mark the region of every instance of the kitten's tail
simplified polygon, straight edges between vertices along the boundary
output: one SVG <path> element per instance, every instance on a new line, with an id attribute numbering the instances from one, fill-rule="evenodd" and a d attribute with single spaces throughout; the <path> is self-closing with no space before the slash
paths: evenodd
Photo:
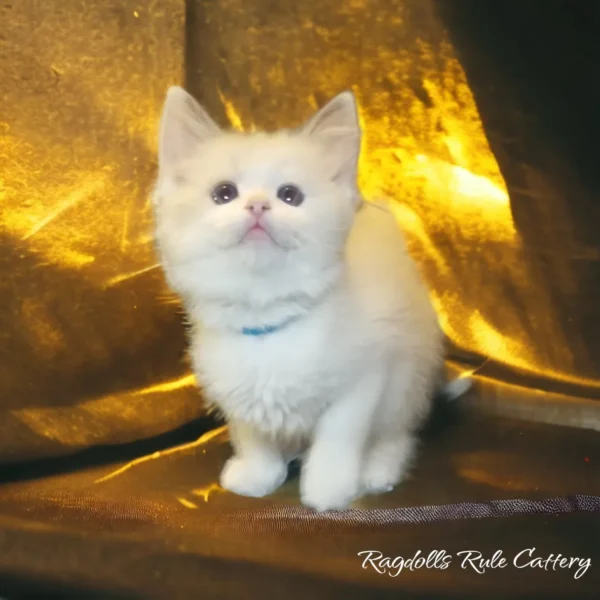
<path id="1" fill-rule="evenodd" d="M 461 397 L 471 389 L 473 382 L 472 378 L 468 376 L 463 376 L 448 382 L 443 386 L 441 388 L 438 393 L 441 398 L 446 401 L 453 401 Z"/>

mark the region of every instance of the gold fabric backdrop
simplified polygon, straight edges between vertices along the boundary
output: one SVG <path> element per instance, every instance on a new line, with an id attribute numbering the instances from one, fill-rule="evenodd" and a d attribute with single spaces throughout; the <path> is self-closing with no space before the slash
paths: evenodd
<path id="1" fill-rule="evenodd" d="M 24 0 L 0 8 L 6 52 L 1 53 L 0 170 L 0 297 L 3 301 L 0 313 L 0 462 L 64 454 L 96 444 L 125 442 L 162 433 L 203 414 L 202 404 L 184 360 L 185 336 L 177 301 L 168 293 L 154 255 L 148 197 L 155 171 L 156 125 L 167 86 L 184 83 L 221 123 L 245 130 L 295 125 L 329 97 L 350 86 L 357 93 L 366 132 L 360 182 L 366 195 L 392 197 L 398 220 L 428 283 L 443 327 L 453 345 L 455 357 L 469 358 L 473 367 L 502 367 L 497 371 L 527 386 L 536 378 L 549 388 L 593 397 L 599 393 L 594 364 L 585 346 L 573 344 L 548 290 L 526 257 L 513 217 L 509 193 L 489 145 L 467 79 L 431 0 L 348 0 L 344 2 L 195 1 L 185 10 L 182 0 L 157 0 L 147 3 Z M 493 385 L 495 407 L 501 394 L 523 394 L 523 387 Z"/>

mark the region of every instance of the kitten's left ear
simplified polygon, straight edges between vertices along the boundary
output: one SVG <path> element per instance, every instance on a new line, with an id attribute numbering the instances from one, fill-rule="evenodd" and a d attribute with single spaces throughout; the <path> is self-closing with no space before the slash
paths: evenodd
<path id="1" fill-rule="evenodd" d="M 199 144 L 219 134 L 221 130 L 204 109 L 192 96 L 181 87 L 175 86 L 168 89 L 161 119 L 158 148 L 159 180 L 173 176 L 180 163 L 192 156 Z"/>
<path id="2" fill-rule="evenodd" d="M 326 146 L 327 155 L 332 159 L 336 179 L 341 179 L 356 187 L 358 161 L 360 153 L 361 133 L 355 96 L 348 90 L 339 94 L 317 112 L 301 129 L 302 133 L 317 139 Z"/>

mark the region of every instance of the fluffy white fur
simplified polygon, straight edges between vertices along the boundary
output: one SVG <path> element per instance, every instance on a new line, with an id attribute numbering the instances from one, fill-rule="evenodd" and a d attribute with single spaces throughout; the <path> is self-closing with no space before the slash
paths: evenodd
<path id="1" fill-rule="evenodd" d="M 154 199 L 157 243 L 168 282 L 182 298 L 192 327 L 191 354 L 195 372 L 208 400 L 219 408 L 227 419 L 234 452 L 222 471 L 221 486 L 239 494 L 256 497 L 269 494 L 285 481 L 289 460 L 302 455 L 301 502 L 318 510 L 341 509 L 362 493 L 392 489 L 405 475 L 415 449 L 415 432 L 427 415 L 442 373 L 442 336 L 427 293 L 394 220 L 386 208 L 363 202 L 357 189 L 356 178 L 361 135 L 354 98 L 350 91 L 338 95 L 300 130 L 249 134 L 223 132 L 182 88 L 169 89 L 162 119 L 159 150 L 159 175 Z M 240 191 L 237 200 L 217 206 L 210 191 L 223 180 L 235 183 Z M 279 185 L 296 184 L 306 195 L 302 205 L 293 207 L 276 198 Z M 258 200 L 269 204 L 261 219 L 266 233 L 246 234 L 255 217 L 247 208 Z M 281 326 L 279 330 L 262 336 L 242 335 L 242 327 Z"/>

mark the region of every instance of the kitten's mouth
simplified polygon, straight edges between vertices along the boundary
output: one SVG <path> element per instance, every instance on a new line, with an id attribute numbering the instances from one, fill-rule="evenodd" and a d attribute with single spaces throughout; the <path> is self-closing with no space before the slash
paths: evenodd
<path id="1" fill-rule="evenodd" d="M 277 243 L 273 236 L 267 227 L 263 223 L 256 221 L 246 230 L 240 241 L 251 240 L 269 240 L 276 244 Z"/>

